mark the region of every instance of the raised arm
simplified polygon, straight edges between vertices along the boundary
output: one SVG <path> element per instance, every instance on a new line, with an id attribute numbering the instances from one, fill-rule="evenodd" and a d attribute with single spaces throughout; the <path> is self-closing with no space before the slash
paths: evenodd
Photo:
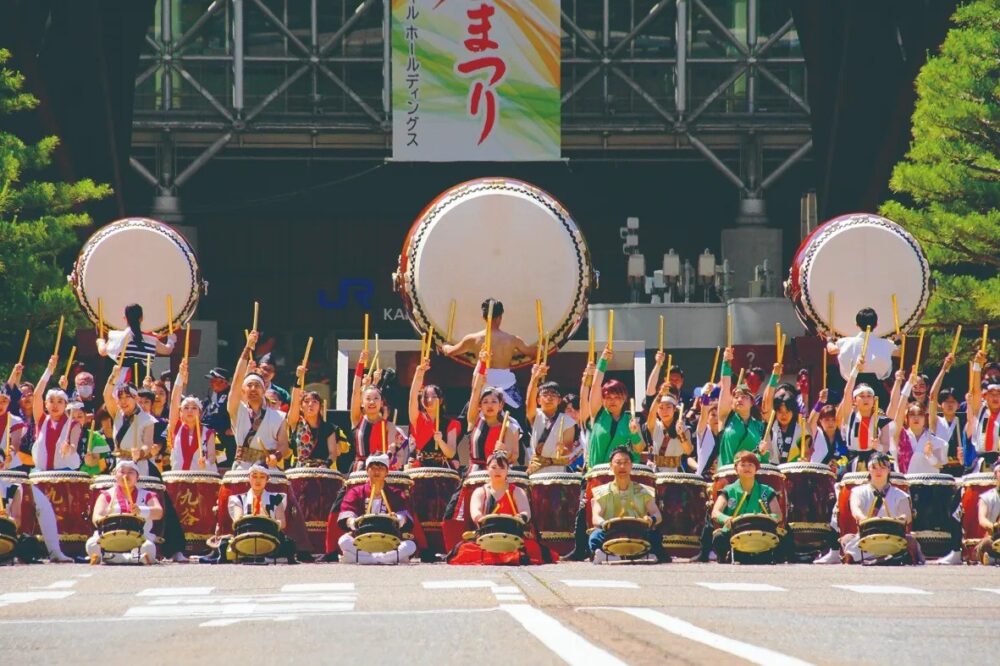
<path id="1" fill-rule="evenodd" d="M 609 364 L 613 357 L 613 352 L 606 346 L 596 366 L 592 385 L 590 390 L 589 403 L 589 416 L 591 419 L 595 418 L 602 406 L 601 386 Z"/>
<path id="2" fill-rule="evenodd" d="M 408 411 L 409 422 L 411 425 L 416 424 L 420 414 L 420 395 L 424 385 L 424 378 L 427 371 L 431 367 L 429 358 L 418 365 L 415 371 L 409 392 Z"/>
<path id="3" fill-rule="evenodd" d="M 652 396 L 657 393 L 658 389 L 659 378 L 661 374 L 664 361 L 666 357 L 664 352 L 662 350 L 656 352 L 654 365 L 648 377 L 646 388 L 646 396 Z"/>
<path id="4" fill-rule="evenodd" d="M 168 415 L 168 427 L 171 428 L 176 424 L 179 418 L 181 400 L 186 389 L 189 375 L 188 359 L 184 359 L 180 362 L 177 376 L 172 389 Z M 174 442 L 168 442 L 168 446 L 172 446 Z"/>
<path id="5" fill-rule="evenodd" d="M 902 382 L 904 374 L 902 370 L 898 370 L 895 374 L 893 393 L 896 404 L 892 405 L 892 398 L 890 401 L 890 408 L 885 412 L 893 418 L 894 429 L 892 432 L 894 436 L 893 439 L 898 442 L 900 436 L 906 426 L 906 415 L 907 409 L 904 401 L 899 400 L 899 387 Z M 911 385 L 916 376 L 912 371 L 908 381 Z"/>
<path id="6" fill-rule="evenodd" d="M 699 405 L 700 406 L 698 420 L 696 426 L 696 436 L 701 437 L 706 429 L 709 425 L 710 401 L 710 395 L 715 386 L 709 382 L 703 387 L 702 394 L 698 399 Z"/>
<path id="7" fill-rule="evenodd" d="M 235 425 L 238 419 L 238 411 L 241 400 L 242 385 L 248 370 L 248 365 L 250 361 L 259 336 L 258 331 L 250 331 L 247 337 L 246 344 L 240 356 L 235 368 L 230 390 L 227 400 L 227 409 L 232 423 Z"/>
<path id="8" fill-rule="evenodd" d="M 456 345 L 444 344 L 441 345 L 441 350 L 443 354 L 450 357 L 472 351 L 475 351 L 477 344 L 477 340 L 480 334 L 478 333 L 470 333 L 462 338 Z"/>
<path id="9" fill-rule="evenodd" d="M 772 368 L 772 372 L 767 385 L 762 395 L 761 407 L 762 417 L 768 418 L 773 407 L 773 399 L 777 388 L 778 382 L 783 372 L 783 365 L 779 363 L 775 363 Z"/>
<path id="10" fill-rule="evenodd" d="M 540 381 L 547 371 L 549 366 L 535 364 L 532 368 L 525 401 L 525 411 L 527 423 L 530 427 L 534 422 L 537 411 L 537 394 Z"/>
<path id="11" fill-rule="evenodd" d="M 588 363 L 582 375 L 579 396 L 579 417 L 581 426 L 591 418 L 590 405 L 590 394 L 592 390 L 593 378 L 596 371 L 596 365 L 592 363 Z"/>
<path id="12" fill-rule="evenodd" d="M 157 339 L 156 349 L 156 353 L 161 356 L 168 356 L 172 354 L 176 344 L 176 334 L 170 333 L 163 342 Z"/>
<path id="13" fill-rule="evenodd" d="M 732 347 L 727 347 L 724 352 L 723 357 L 722 375 L 720 381 L 720 389 L 717 418 L 720 430 L 722 429 L 732 410 L 733 403 L 732 392 L 732 371 L 731 364 L 734 357 L 734 352 Z"/>
<path id="14" fill-rule="evenodd" d="M 811 407 L 807 421 L 807 427 L 808 433 L 812 436 L 818 426 L 819 412 Z M 818 398 L 818 402 L 822 403 L 825 407 L 827 403 L 829 393 L 828 389 L 821 389 Z M 839 422 L 837 425 L 839 429 Z"/>
<path id="15" fill-rule="evenodd" d="M 978 350 L 973 360 L 972 371 L 970 380 L 968 404 L 967 405 L 967 413 L 966 432 L 968 437 L 972 438 L 978 426 L 977 420 L 982 404 L 982 388 L 981 384 L 982 368 L 986 361 L 986 355 L 984 351 Z"/>
<path id="16" fill-rule="evenodd" d="M 864 363 L 863 357 L 859 356 L 847 379 L 842 398 L 837 410 L 837 416 L 838 426 L 845 421 L 853 408 L 853 396 L 858 374 L 863 367 Z"/>
<path id="17" fill-rule="evenodd" d="M 302 399 L 304 394 L 303 390 L 299 388 L 302 383 L 301 381 L 305 376 L 307 368 L 301 365 L 296 368 L 296 381 L 291 390 L 289 408 L 286 419 L 286 423 L 289 428 L 295 428 L 299 421 Z"/>
<path id="18" fill-rule="evenodd" d="M 368 381 L 365 371 L 369 360 L 369 352 L 362 349 L 352 382 L 352 393 L 350 401 L 350 415 L 352 427 L 356 427 L 360 424 L 361 418 L 361 398 L 362 392 Z"/>
<path id="19" fill-rule="evenodd" d="M 889 404 L 886 408 L 886 415 L 893 417 L 903 404 L 905 405 L 912 389 L 916 375 L 911 373 L 910 377 L 905 386 L 902 384 L 905 378 L 905 373 L 902 369 L 896 372 L 894 383 L 891 391 Z"/>
<path id="20" fill-rule="evenodd" d="M 467 423 L 470 430 L 475 427 L 476 422 L 478 421 L 480 409 L 479 402 L 486 383 L 486 362 L 489 358 L 490 354 L 483 348 L 479 353 L 479 360 L 474 370 L 469 405 L 467 412 Z"/>
<path id="21" fill-rule="evenodd" d="M 48 381 L 55 371 L 58 363 L 58 355 L 52 355 L 48 363 L 35 388 L 32 400 L 33 412 L 36 423 L 40 423 L 44 415 L 44 398 Z"/>
<path id="22" fill-rule="evenodd" d="M 122 366 L 117 365 L 112 368 L 110 373 L 103 392 L 104 405 L 112 419 L 118 414 L 118 407 L 115 393 L 115 389 L 122 370 Z"/>

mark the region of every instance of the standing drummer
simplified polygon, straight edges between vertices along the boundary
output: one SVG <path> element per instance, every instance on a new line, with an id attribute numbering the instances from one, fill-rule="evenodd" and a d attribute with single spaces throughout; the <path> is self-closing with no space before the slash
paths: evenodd
<path id="1" fill-rule="evenodd" d="M 234 387 L 227 399 L 227 407 L 236 440 L 236 451 L 233 462 L 233 469 L 246 469 L 254 463 L 263 463 L 274 467 L 287 456 L 289 450 L 288 435 L 284 414 L 278 410 L 270 408 L 264 403 L 265 381 L 261 374 L 247 372 L 259 335 L 257 331 L 249 331 L 246 344 L 235 369 L 233 380 Z"/>
<path id="2" fill-rule="evenodd" d="M 656 529 L 662 518 L 653 490 L 647 486 L 632 481 L 631 476 L 633 465 L 630 448 L 621 445 L 612 452 L 610 463 L 614 478 L 611 482 L 594 489 L 591 504 L 593 523 L 596 527 L 589 537 L 589 546 L 593 554 L 593 562 L 597 563 L 618 558 L 604 552 L 602 548 L 607 538 L 606 525 L 608 520 L 623 517 L 644 519 L 648 521 L 650 529 L 647 535 L 651 551 L 660 563 L 670 562 L 672 558 L 663 549 L 662 537 Z"/>
<path id="3" fill-rule="evenodd" d="M 101 492 L 95 504 L 92 514 L 92 522 L 98 529 L 86 542 L 85 549 L 92 565 L 102 560 L 119 563 L 132 561 L 132 553 L 104 554 L 99 544 L 101 523 L 107 516 L 129 514 L 142 518 L 144 522 L 144 540 L 138 551 L 138 562 L 145 564 L 156 564 L 156 548 L 152 529 L 153 521 L 161 519 L 164 513 L 156 494 L 138 487 L 139 477 L 139 469 L 136 463 L 130 460 L 119 460 L 114 472 L 115 484 L 112 488 Z"/>
<path id="4" fill-rule="evenodd" d="M 976 546 L 976 559 L 985 565 L 994 564 L 1000 564 L 1000 557 L 993 549 L 993 541 L 997 538 L 994 533 L 1000 521 L 1000 461 L 994 463 L 992 469 L 996 485 L 993 489 L 981 495 L 978 499 L 978 520 L 980 527 L 984 530 L 985 535 Z"/>
<path id="5" fill-rule="evenodd" d="M 765 437 L 765 422 L 755 414 L 753 393 L 747 385 L 732 386 L 732 369 L 731 365 L 734 355 L 733 347 L 727 347 L 724 353 L 717 418 L 720 433 L 719 442 L 719 462 L 721 466 L 735 464 L 735 455 L 742 451 L 758 452 L 765 462 L 769 461 L 770 446 Z M 762 395 L 762 410 L 764 414 L 769 414 L 772 407 L 774 392 L 778 382 L 779 364 L 775 364 L 771 378 Z"/>
<path id="6" fill-rule="evenodd" d="M 115 447 L 115 453 L 119 458 L 134 461 L 141 476 L 160 475 L 153 472 L 156 466 L 149 463 L 154 454 L 154 430 L 158 420 L 140 408 L 138 402 L 138 390 L 130 383 L 118 384 L 122 366 L 114 366 L 104 389 L 105 406 L 113 420 L 113 436 Z"/>
<path id="7" fill-rule="evenodd" d="M 548 365 L 534 365 L 528 387 L 526 409 L 526 419 L 530 427 L 529 438 L 529 449 L 531 456 L 527 471 L 529 475 L 540 472 L 564 472 L 573 456 L 577 437 L 577 423 L 563 411 L 562 394 L 559 384 L 555 382 L 541 382 L 548 370 Z"/>
<path id="8" fill-rule="evenodd" d="M 385 514 L 394 515 L 401 531 L 413 526 L 413 519 L 409 506 L 409 499 L 402 490 L 386 483 L 389 466 L 388 456 L 384 454 L 368 456 L 365 462 L 365 470 L 369 480 L 365 483 L 353 486 L 346 491 L 338 518 L 339 527 L 346 532 L 337 542 L 342 554 L 341 562 L 355 564 L 382 564 L 389 565 L 407 563 L 417 549 L 415 542 L 409 539 L 402 540 L 394 550 L 381 553 L 370 553 L 358 550 L 354 542 L 356 519 L 367 514 Z"/>
<path id="9" fill-rule="evenodd" d="M 712 521 L 722 527 L 713 531 L 712 538 L 712 547 L 719 563 L 728 562 L 731 554 L 731 530 L 733 519 L 741 515 L 754 514 L 767 514 L 779 524 L 783 518 L 777 492 L 769 486 L 758 481 L 756 475 L 761 463 L 757 455 L 751 451 L 739 451 L 735 457 L 734 464 L 739 479 L 721 489 L 712 509 L 711 515 Z M 786 551 L 788 546 L 787 535 L 776 548 L 780 553 Z"/>
<path id="10" fill-rule="evenodd" d="M 126 329 L 119 331 L 109 329 L 107 339 L 99 338 L 96 342 L 98 352 L 102 357 L 117 358 L 124 346 L 125 352 L 123 363 L 124 367 L 131 368 L 138 364 L 144 367 L 149 356 L 169 356 L 173 351 L 176 341 L 176 335 L 170 333 L 164 343 L 152 333 L 143 332 L 141 326 L 143 319 L 143 307 L 134 303 L 127 306 L 124 311 Z M 129 378 L 132 383 L 136 383 L 134 378 Z"/>
<path id="11" fill-rule="evenodd" d="M 872 387 L 883 405 L 888 405 L 888 396 L 882 383 L 891 375 L 893 368 L 892 356 L 898 356 L 898 347 L 890 340 L 870 334 L 863 366 L 865 371 L 857 380 Z M 873 308 L 862 308 L 856 315 L 856 324 L 859 330 L 856 335 L 827 341 L 827 353 L 837 357 L 841 374 L 845 381 L 849 379 L 865 345 L 866 329 L 874 331 L 878 324 L 878 315 Z"/>
<path id="12" fill-rule="evenodd" d="M 976 353 L 973 363 L 967 414 L 966 433 L 978 456 L 978 468 L 972 471 L 990 469 L 1000 458 L 1000 380 L 991 374 L 985 385 L 985 391 L 981 382 L 982 369 L 986 359 L 985 352 L 981 350 Z"/>
<path id="13" fill-rule="evenodd" d="M 855 361 L 854 367 L 848 375 L 843 397 L 837 408 L 837 421 L 842 424 L 842 436 L 848 452 L 849 462 L 848 471 L 865 471 L 870 457 L 876 452 L 889 452 L 891 443 L 891 419 L 875 412 L 875 389 L 867 384 L 857 384 L 860 369 L 866 364 L 859 356 Z"/>

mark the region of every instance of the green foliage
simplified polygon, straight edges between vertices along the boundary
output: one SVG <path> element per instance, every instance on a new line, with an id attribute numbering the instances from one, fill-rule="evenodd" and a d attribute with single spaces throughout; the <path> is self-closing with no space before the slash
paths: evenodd
<path id="1" fill-rule="evenodd" d="M 57 137 L 47 137 L 30 146 L 12 134 L 0 132 L 0 323 L 0 358 L 8 365 L 16 362 L 25 329 L 31 328 L 31 342 L 25 362 L 44 363 L 51 351 L 60 315 L 67 318 L 65 341 L 78 326 L 87 324 L 66 281 L 67 267 L 60 264 L 68 252 L 80 245 L 76 230 L 91 225 L 91 220 L 81 209 L 82 204 L 108 196 L 111 188 L 85 179 L 74 183 L 54 183 L 25 179 L 25 171 L 36 171 L 48 166 L 58 142 Z M 23 91 L 23 77 L 5 66 L 10 57 L 9 51 L 0 49 L 0 115 L 33 109 L 38 100 Z"/>
<path id="2" fill-rule="evenodd" d="M 991 323 L 991 337 L 996 337 L 1000 320 L 1000 5 L 994 0 L 974 0 L 959 8 L 953 18 L 956 25 L 950 30 L 938 55 L 930 57 L 916 80 L 917 100 L 913 117 L 913 140 L 906 158 L 895 167 L 890 186 L 900 199 L 884 203 L 881 213 L 903 225 L 920 240 L 931 264 L 936 286 L 923 323 L 943 331 L 934 337 L 933 353 L 946 353 L 954 327 L 962 322 L 970 340 L 961 347 L 967 351 L 972 348 L 971 337 L 980 335 L 982 323 Z"/>

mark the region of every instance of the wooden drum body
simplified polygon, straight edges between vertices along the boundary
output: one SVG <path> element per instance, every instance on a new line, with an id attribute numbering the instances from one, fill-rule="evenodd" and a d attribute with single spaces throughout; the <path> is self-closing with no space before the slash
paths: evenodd
<path id="1" fill-rule="evenodd" d="M 562 556 L 567 554 L 574 549 L 574 538 L 575 518 L 578 511 L 583 478 L 580 474 L 558 472 L 554 473 L 535 473 L 529 477 L 530 485 L 529 495 L 533 512 L 532 519 L 540 540 Z"/>
<path id="2" fill-rule="evenodd" d="M 935 558 L 947 555 L 951 550 L 951 529 L 954 519 L 958 489 L 955 478 L 947 474 L 907 474 L 906 478 L 909 488 L 913 511 L 913 521 L 911 532 L 920 545 L 923 552 L 927 557 Z"/>
<path id="3" fill-rule="evenodd" d="M 835 490 L 836 478 L 828 466 L 816 463 L 798 462 L 783 464 L 779 468 L 786 478 L 787 508 L 786 520 L 796 549 L 802 551 L 818 551 L 828 544 L 833 529 L 830 523 L 837 499 Z"/>
<path id="4" fill-rule="evenodd" d="M 293 493 L 302 511 L 303 517 L 313 553 L 323 553 L 327 524 L 332 507 L 345 482 L 345 478 L 339 471 L 323 467 L 308 466 L 288 469 L 285 473 Z"/>
<path id="5" fill-rule="evenodd" d="M 71 556 L 83 556 L 85 551 L 84 544 L 94 530 L 91 523 L 90 478 L 86 473 L 74 471 L 42 471 L 29 474 L 30 481 L 51 503 L 60 537 L 60 546 L 64 554 Z"/>
<path id="6" fill-rule="evenodd" d="M 447 468 L 425 467 L 417 467 L 405 471 L 412 482 L 411 500 L 416 517 L 424 531 L 429 549 L 434 553 L 446 553 L 442 531 L 442 523 L 448 502 L 461 485 L 461 478 L 457 471 Z"/>
<path id="7" fill-rule="evenodd" d="M 705 521 L 709 490 L 709 484 L 699 475 L 674 472 L 661 472 L 656 474 L 656 499 L 663 518 L 659 528 L 664 548 L 671 554 L 687 557 L 692 557 L 698 554 L 700 547 L 700 537 Z"/>
<path id="8" fill-rule="evenodd" d="M 960 481 L 961 491 L 961 505 L 963 540 L 963 555 L 966 562 L 975 562 L 975 548 L 986 534 L 985 530 L 979 525 L 978 501 L 980 496 L 996 487 L 996 482 L 993 473 L 977 473 L 964 476 Z"/>
<path id="9" fill-rule="evenodd" d="M 168 471 L 163 473 L 165 489 L 173 504 L 184 532 L 187 554 L 206 554 L 210 551 L 205 541 L 213 536 L 217 522 L 217 502 L 221 480 L 218 474 L 201 471 Z"/>

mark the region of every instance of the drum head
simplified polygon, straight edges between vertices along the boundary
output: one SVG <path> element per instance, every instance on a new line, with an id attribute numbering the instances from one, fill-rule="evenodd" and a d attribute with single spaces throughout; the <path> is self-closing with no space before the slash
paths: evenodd
<path id="1" fill-rule="evenodd" d="M 1000 555 L 1000 539 L 995 539 L 992 544 L 992 551 L 996 554 Z"/>
<path id="2" fill-rule="evenodd" d="M 421 334 L 433 326 L 435 343 L 440 344 L 446 336 L 452 299 L 456 304 L 452 342 L 485 327 L 480 305 L 489 296 L 504 302 L 503 329 L 522 338 L 530 346 L 539 340 L 535 306 L 536 299 L 542 300 L 543 326 L 557 348 L 572 336 L 585 312 L 595 279 L 587 247 L 579 228 L 562 205 L 546 192 L 519 180 L 489 177 L 460 184 L 443 193 L 424 210 L 414 224 L 401 255 L 396 284 L 413 325 Z M 459 359 L 471 365 L 475 363 L 475 354 L 470 352 Z M 533 360 L 524 356 L 514 358 L 514 365 L 522 365 Z M 530 265 L 531 270 L 518 269 Z"/>
<path id="3" fill-rule="evenodd" d="M 881 534 L 873 534 L 860 539 L 859 544 L 860 549 L 865 552 L 880 557 L 897 555 L 907 548 L 907 544 L 906 539 L 895 535 Z"/>
<path id="4" fill-rule="evenodd" d="M 160 333 L 167 331 L 167 296 L 171 295 L 175 330 L 194 315 L 202 284 L 200 273 L 195 255 L 186 239 L 167 225 L 146 218 L 127 218 L 112 223 L 95 232 L 83 246 L 69 280 L 84 312 L 96 325 L 98 318 L 98 301 L 102 301 L 105 329 L 123 327 L 123 311 L 128 304 L 137 303 L 143 307 L 143 329 Z M 143 275 L 141 280 L 121 279 L 129 275 Z M 155 263 L 156 271 L 150 271 L 151 263 Z"/>
<path id="5" fill-rule="evenodd" d="M 779 538 L 775 533 L 759 530 L 747 530 L 731 536 L 731 542 L 732 548 L 739 552 L 749 554 L 756 554 L 769 551 L 777 547 L 779 542 Z"/>
<path id="6" fill-rule="evenodd" d="M 396 549 L 399 545 L 401 540 L 398 536 L 391 534 L 371 532 L 354 537 L 354 543 L 357 549 L 369 553 L 379 553 L 388 552 Z"/>
<path id="7" fill-rule="evenodd" d="M 279 545 L 277 540 L 272 535 L 256 532 L 245 533 L 234 537 L 231 543 L 231 547 L 239 556 L 246 557 L 261 557 L 269 555 L 275 551 Z"/>
<path id="8" fill-rule="evenodd" d="M 503 533 L 489 533 L 477 537 L 476 542 L 483 550 L 493 553 L 508 553 L 518 551 L 523 545 L 523 539 L 515 535 Z"/>
<path id="9" fill-rule="evenodd" d="M 112 553 L 122 553 L 129 552 L 142 546 L 144 539 L 144 534 L 126 530 L 111 530 L 101 534 L 98 539 L 98 543 L 102 551 Z"/>
<path id="10" fill-rule="evenodd" d="M 16 541 L 6 535 L 0 535 L 0 558 L 4 558 L 13 552 L 16 546 Z"/>
<path id="11" fill-rule="evenodd" d="M 606 552 L 624 558 L 630 558 L 639 557 L 646 554 L 650 549 L 650 545 L 648 541 L 639 539 L 629 538 L 618 538 L 605 541 L 601 549 Z"/>
<path id="12" fill-rule="evenodd" d="M 905 331 L 916 325 L 925 311 L 930 292 L 930 273 L 927 259 L 915 238 L 896 223 L 875 214 L 856 213 L 835 218 L 817 228 L 800 249 L 793 264 L 787 292 L 798 291 L 800 315 L 806 328 L 837 336 L 854 335 L 857 330 L 855 316 L 860 309 L 871 306 L 878 314 L 879 324 L 872 333 L 883 338 L 895 332 L 891 295 L 896 294 L 900 326 Z M 834 313 L 832 322 L 829 315 L 829 294 L 834 292 Z"/>

